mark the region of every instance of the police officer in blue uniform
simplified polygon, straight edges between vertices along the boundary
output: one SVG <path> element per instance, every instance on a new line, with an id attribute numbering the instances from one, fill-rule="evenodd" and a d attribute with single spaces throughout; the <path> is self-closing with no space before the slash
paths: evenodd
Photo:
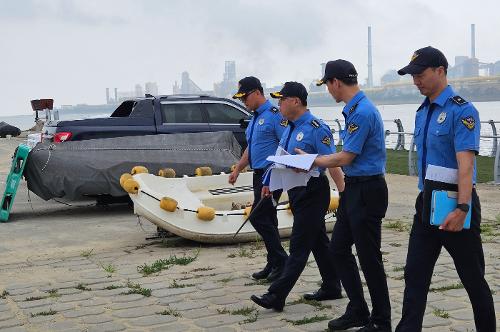
<path id="1" fill-rule="evenodd" d="M 261 201 L 262 177 L 266 169 L 271 163 L 265 159 L 270 155 L 274 155 L 281 137 L 287 126 L 287 121 L 282 116 L 277 107 L 273 106 L 263 95 L 263 88 L 260 81 L 254 77 L 245 77 L 239 81 L 239 91 L 232 97 L 240 99 L 253 114 L 252 118 L 246 130 L 246 137 L 248 145 L 238 163 L 229 177 L 229 183 L 234 184 L 237 180 L 239 173 L 249 165 L 253 170 L 253 185 L 254 197 L 253 208 Z M 267 250 L 267 263 L 263 270 L 252 274 L 253 278 L 275 280 L 281 273 L 288 255 L 282 247 L 278 227 L 277 212 L 270 199 L 266 199 L 255 213 L 250 222 L 255 229 L 262 238 Z M 276 202 L 280 197 L 282 192 L 278 191 L 273 195 Z"/>
<path id="2" fill-rule="evenodd" d="M 381 220 L 385 215 L 388 204 L 388 189 L 384 178 L 386 155 L 383 122 L 377 109 L 360 89 L 357 83 L 357 73 L 353 63 L 341 59 L 327 62 L 324 76 L 317 85 L 326 84 L 329 92 L 337 102 L 346 102 L 343 112 L 345 119 L 345 129 L 342 134 L 343 147 L 341 152 L 316 158 L 315 165 L 322 167 L 332 167 L 341 166 L 345 174 L 345 191 L 341 193 L 340 204 L 330 244 L 330 250 L 334 259 L 335 267 L 350 301 L 344 315 L 329 322 L 328 327 L 332 331 L 364 326 L 358 331 L 391 331 L 391 310 L 387 284 L 381 253 Z M 364 297 L 361 281 L 355 258 L 352 253 L 352 244 L 355 245 L 360 265 L 368 287 L 372 304 L 371 316 Z"/>
<path id="3" fill-rule="evenodd" d="M 420 192 L 415 203 L 416 211 L 410 236 L 405 271 L 405 286 L 402 317 L 395 331 L 421 331 L 428 291 L 436 261 L 443 246 L 452 257 L 459 276 L 469 296 L 472 305 L 477 331 L 496 331 L 495 311 L 491 291 L 484 277 L 485 265 L 480 233 L 481 212 L 480 203 L 474 184 L 476 177 L 475 156 L 479 151 L 480 127 L 479 113 L 474 106 L 456 94 L 448 84 L 446 75 L 448 63 L 442 52 L 430 46 L 418 50 L 414 53 L 408 66 L 398 71 L 399 75 L 411 74 L 416 86 L 426 98 L 416 112 L 414 139 L 417 148 Z M 440 166 L 458 171 L 458 183 L 453 185 L 453 190 L 458 191 L 457 208 L 448 215 L 441 226 L 430 225 L 430 198 L 439 181 L 431 181 L 425 178 L 429 165 Z M 469 209 L 472 209 L 470 229 L 463 229 L 464 221 Z"/>
<path id="4" fill-rule="evenodd" d="M 330 198 L 330 187 L 324 168 L 319 168 L 320 175 L 309 179 L 306 186 L 299 186 L 288 190 L 289 201 L 294 218 L 292 233 L 290 239 L 290 254 L 287 260 L 282 275 L 270 285 L 268 292 L 262 296 L 252 295 L 251 299 L 260 306 L 278 311 L 283 309 L 286 297 L 292 289 L 306 265 L 309 256 L 312 251 L 322 277 L 323 283 L 322 288 L 331 295 L 341 296 L 341 286 L 328 251 L 329 240 L 326 233 L 325 224 L 325 215 L 329 206 Z M 274 98 L 279 98 L 280 110 L 289 123 L 278 145 L 291 154 L 295 154 L 295 148 L 299 148 L 309 153 L 330 154 L 335 150 L 332 134 L 328 126 L 311 114 L 307 107 L 307 92 L 304 86 L 297 82 L 286 82 L 280 92 L 270 94 Z M 269 187 L 264 187 L 264 195 L 265 191 Z"/>

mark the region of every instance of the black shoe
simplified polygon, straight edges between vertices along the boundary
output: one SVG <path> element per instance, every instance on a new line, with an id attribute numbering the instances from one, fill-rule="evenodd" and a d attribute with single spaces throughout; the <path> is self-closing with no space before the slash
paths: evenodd
<path id="1" fill-rule="evenodd" d="M 358 332 L 391 332 L 391 327 L 389 326 L 384 326 L 378 325 L 372 322 L 369 323 L 357 331 Z"/>
<path id="2" fill-rule="evenodd" d="M 309 300 L 322 301 L 326 300 L 330 300 L 341 299 L 343 295 L 339 292 L 327 292 L 321 288 L 316 291 L 312 293 L 307 293 L 303 295 L 304 299 Z"/>
<path id="3" fill-rule="evenodd" d="M 370 322 L 368 317 L 361 318 L 355 316 L 351 314 L 346 313 L 339 318 L 329 321 L 328 325 L 329 331 L 345 330 L 354 327 L 361 327 L 366 325 Z"/>
<path id="4" fill-rule="evenodd" d="M 284 266 L 279 266 L 281 267 L 273 267 L 271 271 L 267 277 L 267 281 L 272 282 L 280 277 L 284 269 Z"/>
<path id="5" fill-rule="evenodd" d="M 279 299 L 276 294 L 270 293 L 266 293 L 260 297 L 255 295 L 251 295 L 251 300 L 257 304 L 258 305 L 266 309 L 272 309 L 279 312 L 283 311 L 283 310 L 285 303 L 284 299 Z"/>
<path id="6" fill-rule="evenodd" d="M 253 273 L 252 276 L 253 278 L 257 280 L 264 279 L 268 277 L 272 270 L 272 266 L 269 264 L 267 264 L 264 268 L 264 269 L 258 272 Z"/>

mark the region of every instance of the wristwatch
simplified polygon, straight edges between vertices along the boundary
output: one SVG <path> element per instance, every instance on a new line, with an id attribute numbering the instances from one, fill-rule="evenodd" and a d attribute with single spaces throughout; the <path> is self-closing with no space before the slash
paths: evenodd
<path id="1" fill-rule="evenodd" d="M 466 213 L 468 213 L 468 212 L 470 208 L 469 204 L 463 203 L 459 204 L 458 203 L 456 208 L 461 210 L 462 211 Z"/>

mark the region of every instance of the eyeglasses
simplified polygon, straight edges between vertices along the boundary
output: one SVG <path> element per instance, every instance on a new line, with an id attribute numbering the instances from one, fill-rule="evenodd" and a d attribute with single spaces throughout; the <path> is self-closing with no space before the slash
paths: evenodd
<path id="1" fill-rule="evenodd" d="M 258 90 L 254 89 L 247 93 L 243 96 L 240 98 L 239 99 L 243 102 L 245 102 L 248 97 L 253 93 Z"/>

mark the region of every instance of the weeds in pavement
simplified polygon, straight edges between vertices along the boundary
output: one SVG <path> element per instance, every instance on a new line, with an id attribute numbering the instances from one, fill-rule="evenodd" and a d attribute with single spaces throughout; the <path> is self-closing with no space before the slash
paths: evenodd
<path id="1" fill-rule="evenodd" d="M 31 317 L 44 316 L 48 316 L 57 314 L 57 311 L 51 309 L 47 311 L 43 311 L 35 313 L 31 313 Z"/>
<path id="2" fill-rule="evenodd" d="M 138 272 L 142 273 L 145 276 L 151 275 L 151 274 L 160 272 L 160 271 L 168 269 L 172 265 L 187 265 L 196 260 L 199 253 L 199 249 L 194 256 L 187 256 L 177 257 L 176 255 L 172 255 L 166 259 L 160 259 L 156 261 L 150 265 L 146 264 L 146 263 L 137 267 Z"/>
<path id="3" fill-rule="evenodd" d="M 401 244 L 400 243 L 396 243 L 392 242 L 394 243 L 389 243 L 390 246 L 395 247 L 401 247 Z"/>
<path id="4" fill-rule="evenodd" d="M 48 298 L 50 296 L 33 296 L 25 298 L 25 301 L 35 301 Z"/>
<path id="5" fill-rule="evenodd" d="M 396 231 L 401 232 L 409 231 L 411 228 L 411 226 L 407 223 L 405 223 L 399 220 L 393 221 L 386 219 L 388 222 L 383 224 L 383 227 L 388 229 L 392 229 Z"/>
<path id="6" fill-rule="evenodd" d="M 171 284 L 170 284 L 168 288 L 183 288 L 195 286 L 194 284 L 182 284 L 176 283 L 178 282 L 174 279 Z"/>
<path id="7" fill-rule="evenodd" d="M 0 294 L 0 298 L 3 299 L 7 298 L 6 297 L 10 295 L 8 291 L 6 290 L 5 290 Z"/>
<path id="8" fill-rule="evenodd" d="M 157 314 L 164 315 L 168 315 L 176 317 L 181 317 L 181 314 L 177 311 L 171 308 L 169 308 L 160 312 L 155 313 Z"/>
<path id="9" fill-rule="evenodd" d="M 449 313 L 444 310 L 440 309 L 435 309 L 433 312 L 434 315 L 438 317 L 445 318 L 449 318 Z"/>
<path id="10" fill-rule="evenodd" d="M 463 289 L 464 287 L 462 283 L 460 282 L 453 284 L 439 287 L 433 288 L 433 287 L 428 290 L 431 292 L 443 292 L 448 290 L 457 289 Z"/>
<path id="11" fill-rule="evenodd" d="M 195 272 L 208 271 L 216 269 L 214 268 L 216 267 L 211 267 L 210 266 L 206 267 L 196 268 L 190 271 L 191 272 Z"/>
<path id="12" fill-rule="evenodd" d="M 259 279 L 261 280 L 256 280 L 249 283 L 245 283 L 244 286 L 262 285 L 267 285 L 271 283 L 266 279 Z"/>
<path id="13" fill-rule="evenodd" d="M 61 295 L 59 294 L 57 289 L 52 289 L 47 291 L 47 293 L 49 293 L 49 296 L 47 297 L 56 298 L 61 297 Z"/>
<path id="14" fill-rule="evenodd" d="M 116 267 L 110 263 L 106 265 L 105 265 L 101 263 L 100 265 L 104 270 L 105 271 L 110 274 L 112 274 L 116 272 Z"/>
<path id="15" fill-rule="evenodd" d="M 330 305 L 325 305 L 320 302 L 321 301 L 312 300 L 308 300 L 302 297 L 300 299 L 287 303 L 287 305 L 303 304 L 307 304 L 313 306 L 317 310 L 331 309 L 333 307 Z"/>
<path id="16" fill-rule="evenodd" d="M 321 316 L 316 315 L 312 317 L 304 317 L 304 318 L 299 320 L 295 320 L 283 319 L 285 321 L 292 324 L 293 325 L 303 325 L 318 322 L 330 319 L 331 318 L 325 315 L 321 315 Z"/>
<path id="17" fill-rule="evenodd" d="M 74 288 L 84 291 L 90 291 L 93 289 L 86 287 L 88 285 L 81 283 L 80 283 Z"/>
<path id="18" fill-rule="evenodd" d="M 151 295 L 151 289 L 143 288 L 142 288 L 140 284 L 137 283 L 135 284 L 128 281 L 126 285 L 126 287 L 131 288 L 127 291 L 120 294 L 122 295 L 135 294 L 139 294 L 144 296 L 146 297 L 150 297 Z"/>
<path id="19" fill-rule="evenodd" d="M 404 271 L 405 267 L 406 266 L 396 266 L 393 268 L 393 272 L 399 272 Z"/>
<path id="20" fill-rule="evenodd" d="M 83 257 L 88 258 L 92 256 L 93 254 L 93 250 L 94 250 L 93 248 L 89 250 L 85 250 L 81 252 L 80 256 Z"/>

